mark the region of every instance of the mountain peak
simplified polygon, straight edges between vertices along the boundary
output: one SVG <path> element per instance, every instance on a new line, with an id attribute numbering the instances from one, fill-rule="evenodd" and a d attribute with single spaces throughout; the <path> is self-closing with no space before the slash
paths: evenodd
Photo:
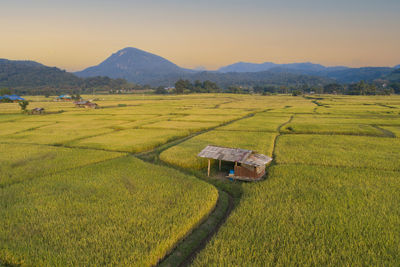
<path id="1" fill-rule="evenodd" d="M 96 66 L 90 67 L 82 71 L 76 73 L 76 75 L 83 77 L 100 76 L 108 76 L 112 78 L 123 78 L 131 82 L 138 83 L 147 83 L 150 77 L 158 77 L 162 78 L 163 76 L 172 74 L 179 75 L 186 72 L 186 69 L 181 68 L 165 58 L 159 56 L 133 47 L 126 47 L 114 53 L 100 64 Z"/>

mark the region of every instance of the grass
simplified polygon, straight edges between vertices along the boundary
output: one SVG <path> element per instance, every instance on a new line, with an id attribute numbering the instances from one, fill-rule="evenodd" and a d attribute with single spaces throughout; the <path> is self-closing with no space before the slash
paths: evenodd
<path id="1" fill-rule="evenodd" d="M 400 211 L 398 207 L 400 200 L 400 182 L 398 172 L 366 170 L 300 165 L 283 165 L 271 167 L 268 180 L 258 183 L 242 185 L 244 192 L 241 202 L 217 234 L 195 260 L 193 266 L 287 266 L 291 265 L 312 266 L 396 266 L 400 261 L 400 227 Z"/>
<path id="2" fill-rule="evenodd" d="M 113 158 L 122 156 L 124 154 L 113 152 L 108 152 L 88 150 L 64 148 L 46 146 L 22 144 L 0 144 L 0 188 L 5 186 L 35 178 L 48 174 L 89 164 L 106 160 Z"/>
<path id="3" fill-rule="evenodd" d="M 0 263 L 12 265 L 51 266 L 64 266 L 83 265 L 88 266 L 117 265 L 153 266 L 208 215 L 214 207 L 218 197 L 218 191 L 210 185 L 193 177 L 184 175 L 172 169 L 153 165 L 131 157 L 126 157 L 35 179 L 0 190 Z"/>
<path id="4" fill-rule="evenodd" d="M 276 152 L 276 159 L 279 164 L 308 164 L 326 166 L 342 166 L 360 168 L 367 168 L 381 170 L 400 170 L 398 151 L 400 151 L 400 140 L 393 138 L 385 138 L 337 135 L 283 135 L 278 140 Z"/>
<path id="5" fill-rule="evenodd" d="M 194 137 L 186 141 L 166 150 L 160 154 L 160 159 L 170 164 L 185 168 L 199 169 L 207 167 L 207 160 L 202 158 L 197 157 L 197 155 L 202 149 L 208 145 L 215 145 L 240 148 L 254 150 L 260 153 L 264 153 L 271 156 L 274 140 L 277 133 L 255 132 L 223 131 L 212 131 Z"/>

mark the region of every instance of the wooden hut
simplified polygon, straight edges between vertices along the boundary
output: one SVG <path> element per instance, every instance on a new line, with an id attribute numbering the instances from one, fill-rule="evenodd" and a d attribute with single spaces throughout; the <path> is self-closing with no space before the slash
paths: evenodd
<path id="1" fill-rule="evenodd" d="M 235 148 L 231 148 L 208 145 L 197 156 L 208 159 L 208 176 L 210 175 L 211 159 L 218 160 L 219 162 L 219 170 L 221 170 L 221 161 L 225 161 L 234 163 L 233 174 L 229 175 L 234 179 L 245 180 L 251 181 L 260 180 L 264 176 L 265 172 L 266 165 L 272 161 L 272 158 L 262 154 L 258 154 L 254 151 L 250 150 Z"/>
<path id="2" fill-rule="evenodd" d="M 55 101 L 72 101 L 72 96 L 68 95 L 61 95 L 57 97 L 56 97 Z"/>
<path id="3" fill-rule="evenodd" d="M 75 102 L 76 107 L 85 108 L 91 108 L 95 109 L 98 108 L 98 105 L 95 103 L 88 101 L 79 101 Z"/>
<path id="4" fill-rule="evenodd" d="M 32 115 L 40 115 L 44 113 L 45 111 L 45 109 L 43 108 L 35 108 L 31 110 L 30 113 Z"/>

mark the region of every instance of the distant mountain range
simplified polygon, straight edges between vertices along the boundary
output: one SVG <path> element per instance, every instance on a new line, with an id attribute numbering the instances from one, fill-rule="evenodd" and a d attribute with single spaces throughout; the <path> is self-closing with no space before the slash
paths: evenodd
<path id="1" fill-rule="evenodd" d="M 277 69 L 288 71 L 297 71 L 314 73 L 329 70 L 335 71 L 338 70 L 345 70 L 349 68 L 342 66 L 332 67 L 326 67 L 322 65 L 308 62 L 302 63 L 278 64 L 270 62 L 260 63 L 261 64 L 244 62 L 239 62 L 234 64 L 222 67 L 218 71 L 223 73 L 230 72 L 252 72 L 267 71 Z"/>
<path id="2" fill-rule="evenodd" d="M 0 87 L 31 88 L 87 88 L 91 87 L 112 88 L 126 87 L 127 81 L 138 84 L 156 86 L 172 86 L 177 80 L 182 78 L 192 81 L 198 80 L 202 81 L 209 80 L 223 87 L 227 87 L 231 85 L 251 86 L 255 85 L 294 86 L 305 84 L 310 86 L 327 84 L 336 82 L 341 83 L 352 83 L 362 80 L 370 82 L 379 79 L 400 82 L 398 71 L 399 65 L 394 68 L 386 67 L 375 67 L 351 68 L 343 66 L 329 67 L 308 62 L 304 63 L 280 64 L 266 62 L 261 64 L 241 62 L 223 67 L 216 71 L 205 71 L 200 69 L 194 70 L 183 68 L 164 58 L 135 48 L 128 47 L 118 51 L 98 65 L 73 73 L 69 73 L 54 67 L 49 67 L 33 61 L 13 61 L 5 59 L 0 59 Z"/>
<path id="3" fill-rule="evenodd" d="M 361 80 L 370 81 L 377 79 L 383 78 L 391 73 L 395 69 L 388 67 L 375 67 L 351 68 L 343 66 L 329 67 L 308 62 L 304 63 L 278 64 L 271 62 L 267 62 L 259 64 L 253 63 L 241 62 L 222 67 L 216 71 L 211 71 L 191 70 L 180 67 L 168 60 L 156 55 L 134 48 L 127 47 L 113 54 L 99 65 L 88 68 L 75 74 L 81 77 L 89 77 L 98 75 L 107 76 L 114 78 L 123 78 L 131 82 L 142 84 L 159 85 L 170 85 L 179 78 L 183 78 L 191 80 L 201 79 L 206 77 L 213 81 L 223 85 L 240 83 L 239 84 L 271 81 L 280 74 L 281 78 L 283 74 L 290 75 L 306 75 L 315 77 L 319 77 L 318 82 L 330 82 L 335 81 L 341 83 L 350 83 L 357 82 Z"/>

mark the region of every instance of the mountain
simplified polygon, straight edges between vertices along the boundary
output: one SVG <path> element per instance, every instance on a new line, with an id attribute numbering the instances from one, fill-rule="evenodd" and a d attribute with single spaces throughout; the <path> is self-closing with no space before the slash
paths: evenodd
<path id="1" fill-rule="evenodd" d="M 124 80 L 116 80 L 105 77 L 93 77 L 84 79 L 55 67 L 49 67 L 33 61 L 17 61 L 4 59 L 0 59 L 0 87 L 10 88 L 16 92 L 23 93 L 42 93 L 49 90 L 60 92 L 68 92 L 79 91 L 83 92 L 87 89 L 99 88 L 100 89 L 119 89 L 123 87 L 132 86 Z"/>
<path id="2" fill-rule="evenodd" d="M 79 84 L 80 78 L 72 74 L 59 69 L 55 67 L 48 67 L 39 63 L 32 61 L 17 61 L 4 59 L 0 59 L 0 86 L 7 87 L 28 87 L 26 86 L 34 87 L 47 86 L 50 84 L 57 86 L 66 85 L 74 86 Z"/>
<path id="3" fill-rule="evenodd" d="M 391 82 L 395 82 L 400 83 L 400 68 L 397 68 L 385 77 L 385 80 L 387 80 Z"/>
<path id="4" fill-rule="evenodd" d="M 370 82 L 376 79 L 384 78 L 392 72 L 394 68 L 384 67 L 374 67 L 352 68 L 342 66 L 328 67 L 319 64 L 309 63 L 310 62 L 302 63 L 278 64 L 268 62 L 260 64 L 239 62 L 219 69 L 219 71 L 224 73 L 229 72 L 234 72 L 241 73 L 251 71 L 258 71 L 262 70 L 277 73 L 289 73 L 301 75 L 308 75 L 333 79 L 340 83 L 354 83 L 362 80 Z"/>
<path id="5" fill-rule="evenodd" d="M 348 68 L 342 66 L 332 67 L 326 67 L 322 65 L 308 62 L 300 63 L 279 64 L 268 62 L 258 64 L 256 63 L 239 62 L 234 64 L 222 67 L 217 71 L 224 73 L 231 72 L 255 72 L 273 70 L 276 72 L 300 72 L 303 74 L 313 74 L 324 71 L 329 70 L 343 70 Z"/>
<path id="6" fill-rule="evenodd" d="M 84 70 L 74 73 L 80 77 L 105 76 L 113 78 L 122 78 L 132 82 L 143 84 L 151 83 L 155 80 L 159 80 L 167 77 L 180 75 L 193 72 L 193 71 L 182 68 L 164 58 L 141 50 L 136 48 L 128 47 L 113 54 L 97 66 L 90 67 Z"/>
<path id="7" fill-rule="evenodd" d="M 394 67 L 396 69 L 400 68 L 400 64 Z"/>
<path id="8" fill-rule="evenodd" d="M 266 71 L 274 67 L 278 66 L 279 65 L 271 62 L 265 62 L 260 64 L 244 62 L 239 62 L 226 66 L 222 67 L 217 71 L 220 72 L 224 73 L 235 72 L 257 72 Z"/>
<path id="9" fill-rule="evenodd" d="M 363 67 L 361 68 L 350 68 L 345 70 L 327 71 L 324 75 L 329 78 L 334 79 L 341 83 L 353 83 L 358 82 L 362 80 L 367 82 L 371 82 L 377 79 L 384 79 L 388 75 L 395 69 L 387 67 Z"/>

